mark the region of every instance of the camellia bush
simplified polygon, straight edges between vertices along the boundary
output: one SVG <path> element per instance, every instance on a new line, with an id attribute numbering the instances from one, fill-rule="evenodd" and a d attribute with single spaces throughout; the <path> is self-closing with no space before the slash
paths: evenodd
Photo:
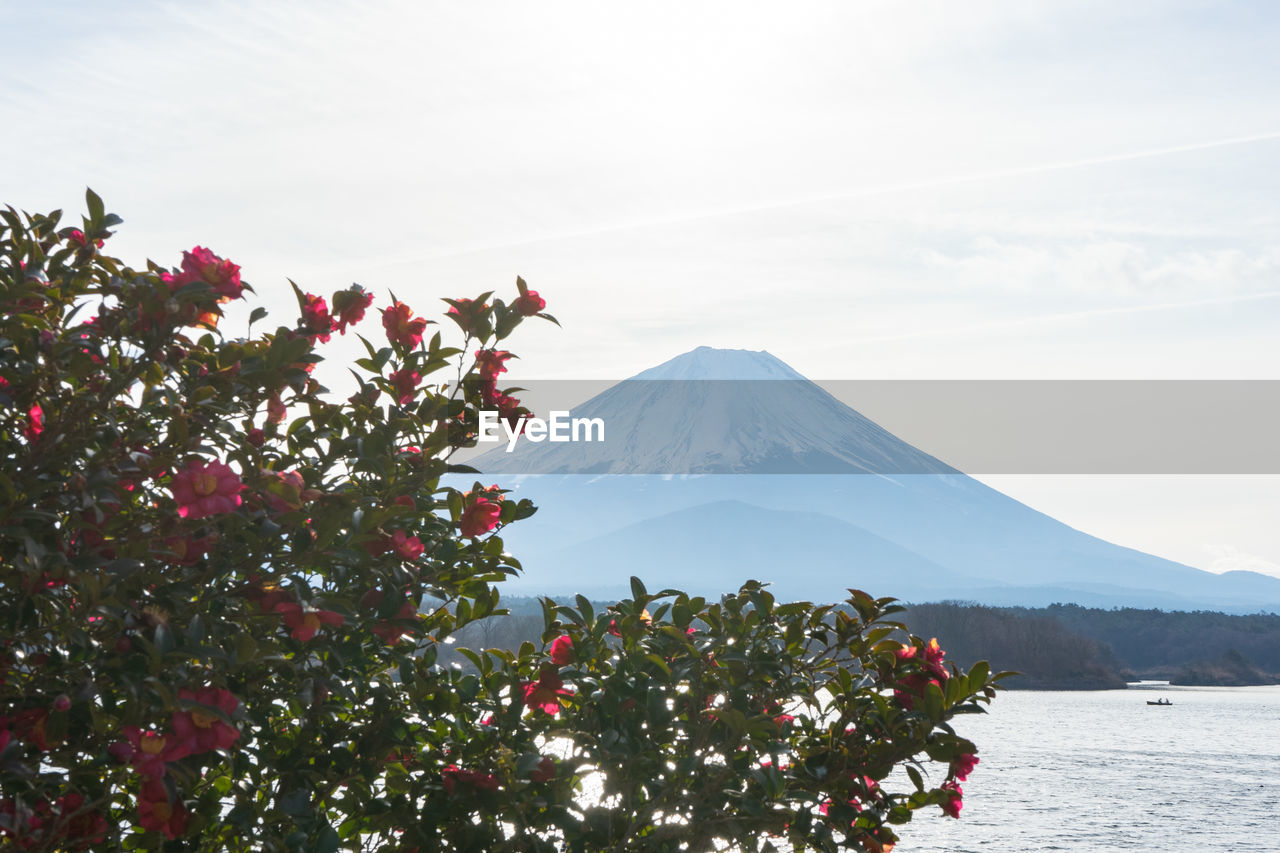
<path id="1" fill-rule="evenodd" d="M 451 454 L 474 444 L 479 410 L 496 410 L 515 427 L 528 413 L 499 380 L 513 354 L 499 347 L 526 318 L 547 318 L 544 299 L 519 280 L 513 298 L 450 299 L 439 330 L 406 303 L 352 287 L 325 298 L 297 289 L 298 317 L 267 331 L 264 308 L 252 309 L 245 337 L 226 334 L 223 307 L 253 294 L 234 263 L 196 246 L 173 267 L 132 268 L 103 251 L 118 220 L 91 191 L 80 227 L 60 226 L 60 216 L 0 211 L 0 848 L 20 850 L 512 851 L 888 849 L 916 809 L 958 816 L 977 749 L 949 723 L 993 698 L 999 678 L 980 663 L 966 673 L 944 663 L 944 651 L 891 623 L 893 603 L 855 591 L 842 607 L 778 602 L 756 582 L 713 602 L 668 589 L 652 595 L 634 578 L 632 597 L 597 613 L 588 601 L 546 602 L 542 647 L 465 651 L 468 667 L 437 665 L 437 649 L 464 625 L 500 613 L 497 585 L 521 567 L 504 549 L 500 531 L 536 511 L 492 483 L 459 490 L 441 481 L 470 473 Z M 337 400 L 311 376 L 333 335 L 360 334 L 367 354 L 353 364 L 353 395 Z"/>

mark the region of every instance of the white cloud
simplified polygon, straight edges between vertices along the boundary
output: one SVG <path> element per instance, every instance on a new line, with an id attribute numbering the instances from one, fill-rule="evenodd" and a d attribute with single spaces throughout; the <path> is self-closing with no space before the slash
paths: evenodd
<path id="1" fill-rule="evenodd" d="M 1222 573 L 1230 571 L 1250 571 L 1280 577 L 1280 564 L 1258 555 L 1242 551 L 1231 545 L 1223 544 L 1204 544 L 1203 549 L 1208 561 L 1204 568 L 1215 573 Z"/>

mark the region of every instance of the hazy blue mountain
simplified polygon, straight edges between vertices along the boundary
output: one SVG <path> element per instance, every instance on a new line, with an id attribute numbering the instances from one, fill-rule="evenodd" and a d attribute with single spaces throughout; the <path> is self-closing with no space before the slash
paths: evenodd
<path id="1" fill-rule="evenodd" d="M 508 530 L 506 538 L 527 571 L 510 585 L 513 592 L 622 594 L 630 574 L 640 575 L 651 588 L 672 585 L 705 593 L 731 590 L 748 577 L 769 581 L 781 597 L 837 599 L 849 585 L 914 601 L 947 599 L 1039 606 L 1054 603 L 1243 611 L 1280 610 L 1280 579 L 1250 572 L 1210 573 L 1090 537 L 978 482 L 885 431 L 767 353 L 702 347 L 613 386 L 572 411 L 575 417 L 601 417 L 607 425 L 605 444 L 521 442 L 514 452 L 490 451 L 470 463 L 541 507 L 537 516 Z"/>

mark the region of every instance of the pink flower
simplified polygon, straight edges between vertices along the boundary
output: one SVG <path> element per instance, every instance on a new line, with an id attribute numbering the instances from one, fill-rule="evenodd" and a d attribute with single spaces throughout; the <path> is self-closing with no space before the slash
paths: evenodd
<path id="1" fill-rule="evenodd" d="M 929 643 L 924 649 L 924 656 L 926 663 L 926 668 L 937 677 L 941 679 L 945 679 L 949 677 L 949 673 L 943 665 L 942 660 L 945 655 L 945 651 L 941 649 L 936 638 L 932 638 Z"/>
<path id="2" fill-rule="evenodd" d="M 465 508 L 459 521 L 461 535 L 468 537 L 477 537 L 492 530 L 500 521 L 501 507 L 498 502 L 492 502 L 485 497 L 479 497 L 472 504 Z"/>
<path id="3" fill-rule="evenodd" d="M 322 625 L 341 626 L 344 622 L 344 617 L 334 611 L 305 609 L 295 602 L 282 602 L 275 605 L 274 610 L 281 614 L 285 623 L 291 630 L 291 636 L 301 642 L 307 642 L 317 634 Z"/>
<path id="4" fill-rule="evenodd" d="M 212 544 L 211 540 L 207 537 L 196 538 L 190 535 L 182 536 L 165 537 L 163 546 L 170 554 L 169 561 L 174 564 L 188 566 L 194 565 L 204 558 Z"/>
<path id="5" fill-rule="evenodd" d="M 23 430 L 23 432 L 28 441 L 35 441 L 41 434 L 44 430 L 43 409 L 38 403 L 32 405 L 28 411 L 27 422 Z"/>
<path id="6" fill-rule="evenodd" d="M 546 305 L 545 300 L 540 297 L 537 291 L 528 290 L 518 298 L 513 304 L 516 311 L 525 317 L 532 316 L 543 310 Z"/>
<path id="7" fill-rule="evenodd" d="M 403 623 L 417 620 L 418 614 L 417 608 L 411 601 L 405 600 L 392 619 L 382 619 L 370 630 L 388 645 L 393 645 L 400 641 L 406 634 L 410 634 L 416 629 L 416 625 L 405 626 Z M 380 590 L 373 590 L 361 601 L 368 606 L 376 607 L 382 597 Z"/>
<path id="8" fill-rule="evenodd" d="M 179 516 L 190 519 L 197 519 L 233 511 L 242 504 L 240 493 L 244 485 L 239 477 L 227 464 L 217 461 L 205 463 L 192 459 L 186 464 L 185 468 L 174 474 L 170 486 L 174 499 L 177 503 Z"/>
<path id="9" fill-rule="evenodd" d="M 473 789 L 496 791 L 501 785 L 493 775 L 477 771 L 460 769 L 455 765 L 448 765 L 441 772 L 442 785 L 450 796 L 454 794 L 459 784 L 465 785 Z"/>
<path id="10" fill-rule="evenodd" d="M 403 558 L 407 560 L 415 560 L 422 556 L 424 549 L 423 544 L 417 536 L 409 536 L 404 530 L 397 530 L 393 532 L 391 544 L 393 549 Z"/>
<path id="11" fill-rule="evenodd" d="M 196 691 L 184 688 L 179 690 L 179 699 L 205 706 L 178 711 L 173 714 L 171 722 L 174 733 L 185 744 L 193 755 L 213 750 L 228 749 L 239 736 L 239 731 L 209 709 L 214 709 L 229 717 L 238 709 L 240 701 L 226 689 L 207 687 Z"/>
<path id="12" fill-rule="evenodd" d="M 390 308 L 382 309 L 383 324 L 389 341 L 402 347 L 409 348 L 416 347 L 421 343 L 424 330 L 427 323 L 425 319 L 412 317 L 412 309 L 407 305 L 396 300 Z"/>
<path id="13" fill-rule="evenodd" d="M 68 241 L 77 245 L 82 248 L 88 248 L 88 241 L 86 235 L 79 229 L 73 229 L 68 236 Z M 98 239 L 93 242 L 98 248 L 102 248 L 105 242 L 101 239 Z"/>
<path id="14" fill-rule="evenodd" d="M 152 731 L 144 732 L 135 726 L 125 726 L 122 730 L 132 751 L 128 753 L 129 759 L 139 773 L 146 777 L 158 778 L 164 776 L 166 771 L 166 763 L 178 760 L 190 754 L 189 746 L 174 736 Z M 123 748 L 117 752 L 124 756 Z"/>
<path id="15" fill-rule="evenodd" d="M 550 649 L 550 655 L 552 662 L 559 666 L 565 666 L 573 662 L 575 656 L 571 637 L 567 634 L 556 638 L 552 643 Z"/>
<path id="16" fill-rule="evenodd" d="M 935 678 L 929 678 L 926 674 L 914 673 L 900 679 L 893 693 L 895 700 L 906 710 L 914 710 L 916 701 L 924 696 L 930 684 L 940 686 L 939 681 Z"/>
<path id="17" fill-rule="evenodd" d="M 335 321 L 324 298 L 311 294 L 305 294 L 302 309 L 302 328 L 313 344 L 317 341 L 328 342 L 335 327 Z"/>
<path id="18" fill-rule="evenodd" d="M 67 849 L 83 850 L 94 844 L 102 843 L 108 828 L 108 824 L 105 817 L 97 811 L 86 808 L 83 795 L 73 792 L 57 798 L 53 803 L 59 814 L 52 831 L 55 837 L 59 836 L 66 844 Z"/>
<path id="19" fill-rule="evenodd" d="M 278 424 L 282 422 L 286 415 L 286 409 L 280 397 L 279 393 L 273 393 L 267 402 L 266 422 L 270 424 Z"/>
<path id="20" fill-rule="evenodd" d="M 981 761 L 978 757 L 970 753 L 965 753 L 957 756 L 951 763 L 951 773 L 957 781 L 965 781 L 970 773 L 972 773 L 976 766 Z"/>
<path id="21" fill-rule="evenodd" d="M 417 371 L 405 368 L 390 373 L 388 378 L 394 387 L 397 395 L 398 403 L 403 406 L 408 404 L 414 398 L 416 389 L 420 384 L 422 380 L 421 374 Z"/>
<path id="22" fill-rule="evenodd" d="M 488 350 L 478 350 L 475 354 L 477 367 L 482 379 L 494 379 L 500 374 L 506 372 L 505 362 L 514 356 L 508 351 Z"/>
<path id="23" fill-rule="evenodd" d="M 176 797 L 171 798 L 168 789 L 162 781 L 156 778 L 148 778 L 143 781 L 138 798 L 139 824 L 146 829 L 163 833 L 169 839 L 175 839 L 186 833 L 189 815 L 180 798 Z"/>
<path id="24" fill-rule="evenodd" d="M 222 259 L 203 247 L 196 246 L 189 252 L 184 252 L 181 278 L 185 278 L 184 284 L 193 281 L 202 281 L 209 285 L 223 300 L 238 298 L 242 295 L 243 287 L 240 277 L 240 267 L 232 262 Z"/>
<path id="25" fill-rule="evenodd" d="M 274 514 L 280 514 L 301 508 L 303 503 L 302 495 L 305 489 L 305 482 L 300 474 L 295 471 L 287 472 L 268 471 L 262 472 L 270 481 L 262 494 L 263 499 Z"/>
<path id="26" fill-rule="evenodd" d="M 553 715 L 557 714 L 560 709 L 560 696 L 573 695 L 563 689 L 564 683 L 554 668 L 544 666 L 537 681 L 528 682 L 523 685 L 523 701 L 526 706 L 531 709 L 541 710 L 548 714 Z"/>
<path id="27" fill-rule="evenodd" d="M 963 791 L 959 784 L 954 781 L 946 781 L 940 787 L 941 789 L 948 792 L 950 796 L 944 803 L 940 804 L 944 813 L 953 818 L 959 818 L 963 804 L 962 799 L 963 795 Z"/>
<path id="28" fill-rule="evenodd" d="M 484 303 L 478 303 L 471 299 L 448 300 L 452 303 L 447 315 L 466 333 L 471 334 L 476 331 L 482 314 L 489 307 Z"/>
<path id="29" fill-rule="evenodd" d="M 333 326 L 333 330 L 345 335 L 347 327 L 359 323 L 363 318 L 367 309 L 373 301 L 373 295 L 364 291 L 357 286 L 348 290 L 336 292 L 333 297 L 334 309 L 337 313 Z"/>

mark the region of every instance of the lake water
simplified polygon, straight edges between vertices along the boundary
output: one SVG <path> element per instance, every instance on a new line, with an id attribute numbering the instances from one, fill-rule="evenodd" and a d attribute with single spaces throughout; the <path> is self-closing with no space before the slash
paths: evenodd
<path id="1" fill-rule="evenodd" d="M 981 762 L 964 786 L 965 804 L 960 820 L 941 817 L 937 807 L 920 811 L 909 825 L 900 828 L 899 851 L 1022 853 L 1029 851 L 1097 851 L 1139 849 L 1149 851 L 1280 851 L 1280 687 L 1234 688 L 1181 688 L 1147 682 L 1128 690 L 1088 692 L 1002 692 L 986 714 L 958 719 L 956 729 L 979 745 Z M 1173 707 L 1150 707 L 1145 700 L 1171 698 Z"/>

